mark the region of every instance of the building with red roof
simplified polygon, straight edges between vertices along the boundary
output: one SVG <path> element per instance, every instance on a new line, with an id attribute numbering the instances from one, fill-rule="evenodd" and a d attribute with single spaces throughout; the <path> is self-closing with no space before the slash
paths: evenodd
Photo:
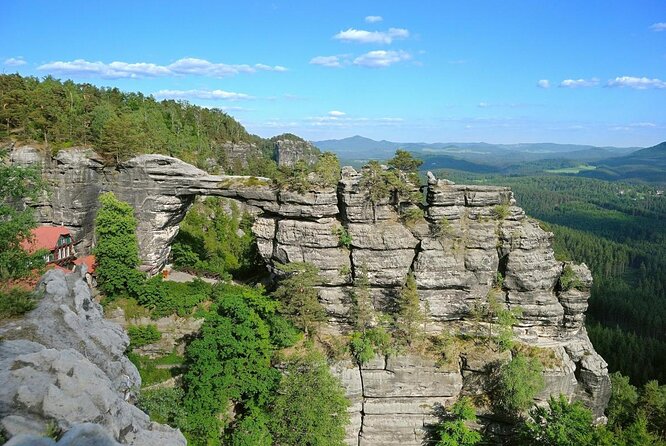
<path id="1" fill-rule="evenodd" d="M 26 239 L 21 243 L 21 247 L 25 250 L 32 253 L 42 250 L 49 251 L 44 255 L 44 259 L 47 264 L 52 263 L 59 265 L 66 265 L 72 263 L 75 258 L 74 241 L 69 229 L 61 226 L 40 226 L 32 230 L 30 238 Z"/>

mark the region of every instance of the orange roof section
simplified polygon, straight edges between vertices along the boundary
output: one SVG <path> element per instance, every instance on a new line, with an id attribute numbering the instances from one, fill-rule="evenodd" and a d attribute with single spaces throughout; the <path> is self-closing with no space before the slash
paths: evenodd
<path id="1" fill-rule="evenodd" d="M 21 242 L 21 247 L 27 251 L 33 253 L 42 249 L 52 250 L 56 248 L 57 242 L 61 235 L 71 235 L 69 229 L 62 226 L 41 226 L 31 230 L 31 239 Z"/>
<path id="2" fill-rule="evenodd" d="M 73 263 L 77 265 L 85 264 L 87 267 L 87 272 L 91 274 L 95 272 L 96 263 L 96 259 L 94 255 L 89 255 L 84 257 L 75 259 Z"/>

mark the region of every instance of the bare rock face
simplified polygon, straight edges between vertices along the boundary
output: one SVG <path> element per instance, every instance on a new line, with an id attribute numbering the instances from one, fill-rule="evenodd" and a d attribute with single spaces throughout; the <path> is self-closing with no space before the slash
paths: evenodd
<path id="1" fill-rule="evenodd" d="M 311 143 L 293 135 L 280 135 L 270 139 L 275 143 L 275 150 L 276 160 L 279 166 L 294 166 L 298 161 L 302 161 L 309 165 L 313 165 L 319 157 L 320 151 Z"/>
<path id="2" fill-rule="evenodd" d="M 140 377 L 134 365 L 123 355 L 129 343 L 128 337 L 119 326 L 103 319 L 101 307 L 92 300 L 88 286 L 82 278 L 82 269 L 66 276 L 62 271 L 50 270 L 43 278 L 39 286 L 44 295 L 36 309 L 26 315 L 25 319 L 8 323 L 0 328 L 2 339 L 0 346 L 0 424 L 15 444 L 39 444 L 34 437 L 43 435 L 48 423 L 55 423 L 63 431 L 70 431 L 56 444 L 94 444 L 165 445 L 186 445 L 185 439 L 179 431 L 150 421 L 148 416 L 129 402 L 134 391 L 140 387 Z M 94 423 L 93 427 L 84 423 Z"/>
<path id="3" fill-rule="evenodd" d="M 68 206 L 61 197 L 74 197 L 81 191 L 91 189 L 89 203 L 96 191 L 110 190 L 134 206 L 139 226 L 137 231 L 144 270 L 157 272 L 166 260 L 179 224 L 196 195 L 214 195 L 236 200 L 256 216 L 253 228 L 259 251 L 270 271 L 279 263 L 309 261 L 319 268 L 324 281 L 318 293 L 330 319 L 323 330 L 332 335 L 349 333 L 349 295 L 354 279 L 364 269 L 367 273 L 376 310 L 390 309 L 408 272 L 414 275 L 423 308 L 429 308 L 428 331 L 465 332 L 473 322 L 472 310 L 476 304 L 485 302 L 500 278 L 501 288 L 492 292 L 506 308 L 520 307 L 522 313 L 513 329 L 520 342 L 552 351 L 557 360 L 545 370 L 546 387 L 537 401 L 562 393 L 586 403 L 600 418 L 611 394 L 606 363 L 594 350 L 583 327 L 592 276 L 585 265 L 566 264 L 555 259 L 552 247 L 552 233 L 544 231 L 517 206 L 510 188 L 460 185 L 429 175 L 424 204 L 419 204 L 425 218 L 404 224 L 400 211 L 414 205 L 393 197 L 372 203 L 360 186 L 361 174 L 346 166 L 337 189 L 315 189 L 302 193 L 276 189 L 265 179 L 211 175 L 172 157 L 144 154 L 113 169 L 102 168 L 75 155 L 47 160 L 26 149 L 13 155 L 16 163 L 44 165 L 45 176 L 61 191 L 52 197 L 51 214 Z M 431 421 L 434 403 L 446 404 L 461 394 L 474 394 L 487 376 L 478 360 L 462 357 L 452 370 L 445 370 L 432 361 L 412 355 L 378 359 L 360 369 L 350 362 L 334 366 L 353 402 L 347 440 L 353 445 L 421 445 L 425 425 Z M 69 224 L 87 241 L 93 238 L 85 222 L 93 222 L 96 210 L 94 206 L 86 212 L 74 213 Z M 561 277 L 565 273 L 573 278 L 574 286 L 563 286 Z M 40 215 L 49 215 L 46 209 L 40 209 Z"/>

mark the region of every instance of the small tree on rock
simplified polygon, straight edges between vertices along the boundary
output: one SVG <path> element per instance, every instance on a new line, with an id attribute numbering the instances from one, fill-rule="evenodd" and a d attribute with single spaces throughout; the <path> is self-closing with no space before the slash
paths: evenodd
<path id="1" fill-rule="evenodd" d="M 395 321 L 396 329 L 399 339 L 404 341 L 410 347 L 424 336 L 424 325 L 426 316 L 420 305 L 420 300 L 415 279 L 413 273 L 409 273 L 403 286 L 399 293 L 396 308 L 397 312 Z"/>

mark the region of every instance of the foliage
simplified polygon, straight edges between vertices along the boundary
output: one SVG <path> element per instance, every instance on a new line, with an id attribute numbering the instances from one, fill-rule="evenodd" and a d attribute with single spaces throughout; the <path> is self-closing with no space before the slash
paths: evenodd
<path id="1" fill-rule="evenodd" d="M 370 286 L 368 276 L 367 267 L 363 264 L 357 268 L 356 275 L 354 279 L 354 285 L 351 291 L 351 307 L 349 311 L 350 320 L 355 330 L 362 332 L 373 326 L 376 321 L 377 317 L 372 298 L 370 294 Z"/>
<path id="2" fill-rule="evenodd" d="M 157 328 L 153 323 L 145 326 L 136 326 L 136 325 L 128 327 L 127 331 L 130 338 L 130 348 L 136 348 L 156 342 L 160 340 L 162 336 L 161 332 Z"/>
<path id="3" fill-rule="evenodd" d="M 258 254 L 254 237 L 251 228 L 254 219 L 247 213 L 241 213 L 237 205 L 220 198 L 211 197 L 194 205 L 189 211 L 180 225 L 180 229 L 172 249 L 172 256 L 174 265 L 181 269 L 214 276 L 224 276 L 229 273 L 237 277 L 246 278 L 256 273 Z"/>
<path id="4" fill-rule="evenodd" d="M 43 252 L 30 253 L 21 248 L 21 243 L 31 237 L 31 231 L 36 225 L 32 208 L 21 209 L 22 200 L 36 200 L 45 189 L 39 173 L 36 169 L 9 165 L 5 161 L 6 151 L 0 150 L 0 282 L 27 276 L 33 269 L 41 267 L 44 263 L 42 256 Z"/>
<path id="5" fill-rule="evenodd" d="M 136 366 L 141 378 L 143 387 L 163 382 L 181 373 L 182 369 L 176 366 L 181 365 L 183 361 L 182 357 L 174 353 L 158 358 L 153 358 L 131 351 L 126 354 L 129 360 Z"/>
<path id="6" fill-rule="evenodd" d="M 0 289 L 0 319 L 7 319 L 22 315 L 36 307 L 37 303 L 36 296 L 31 292 L 18 288 L 11 288 L 8 290 L 4 290 Z"/>
<path id="7" fill-rule="evenodd" d="M 396 340 L 400 343 L 405 343 L 409 346 L 422 339 L 425 333 L 424 325 L 427 316 L 421 308 L 420 301 L 415 279 L 413 273 L 409 273 L 406 278 L 405 282 L 398 295 L 396 306 L 395 324 L 396 332 Z"/>
<path id="8" fill-rule="evenodd" d="M 564 268 L 559 280 L 560 288 L 565 291 L 572 289 L 581 289 L 583 285 L 580 279 L 577 275 L 569 263 Z"/>
<path id="9" fill-rule="evenodd" d="M 403 150 L 399 149 L 395 151 L 395 156 L 386 163 L 391 167 L 406 173 L 417 173 L 419 167 L 423 164 L 422 160 L 414 158 L 410 152 Z"/>
<path id="10" fill-rule="evenodd" d="M 317 161 L 314 166 L 314 172 L 316 175 L 318 185 L 325 187 L 336 187 L 341 176 L 341 169 L 338 156 L 331 152 L 323 152 Z"/>
<path id="11" fill-rule="evenodd" d="M 166 316 L 173 314 L 183 317 L 190 315 L 196 306 L 209 298 L 212 288 L 209 284 L 198 278 L 190 282 L 180 283 L 169 281 L 164 281 L 162 277 L 158 275 L 146 280 L 142 285 L 137 288 L 136 295 L 136 299 L 139 304 L 151 311 L 151 317 L 156 318 Z"/>
<path id="12" fill-rule="evenodd" d="M 504 204 L 505 205 L 497 205 L 493 207 L 492 213 L 495 219 L 500 221 L 505 219 L 509 216 L 510 210 L 509 211 L 509 206 Z"/>
<path id="13" fill-rule="evenodd" d="M 625 427 L 629 425 L 635 416 L 635 408 L 638 401 L 638 393 L 636 388 L 629 383 L 629 378 L 617 372 L 610 374 L 611 382 L 611 388 L 612 392 L 610 401 L 606 410 L 609 424 L 614 426 Z"/>
<path id="14" fill-rule="evenodd" d="M 0 78 L 0 123 L 0 139 L 10 138 L 23 142 L 40 143 L 54 150 L 79 145 L 96 147 L 109 163 L 115 163 L 139 153 L 159 153 L 179 158 L 203 168 L 209 167 L 210 159 L 222 165 L 226 172 L 240 173 L 242 167 L 230 164 L 225 157 L 224 143 L 250 143 L 262 148 L 273 143 L 247 133 L 240 123 L 219 109 L 196 106 L 183 101 L 167 100 L 158 102 L 151 96 L 146 96 L 141 93 L 125 93 L 115 88 L 102 88 L 91 85 L 57 80 L 50 76 L 40 79 L 33 77 L 23 77 L 17 74 L 2 74 Z M 272 152 L 258 155 L 271 163 Z"/>
<path id="15" fill-rule="evenodd" d="M 404 223 L 409 226 L 423 219 L 424 213 L 422 209 L 416 206 L 409 206 L 402 211 L 401 216 Z"/>
<path id="16" fill-rule="evenodd" d="M 565 396 L 561 395 L 557 398 L 551 397 L 548 402 L 548 407 L 536 407 L 530 411 L 530 418 L 521 425 L 521 436 L 525 445 L 544 446 L 567 446 L 571 445 L 592 446 L 594 438 L 594 430 L 592 426 L 592 413 L 579 402 L 569 403 Z"/>
<path id="17" fill-rule="evenodd" d="M 325 312 L 318 298 L 318 294 L 315 286 L 321 284 L 321 280 L 318 269 L 312 264 L 305 262 L 295 262 L 277 266 L 284 276 L 279 282 L 277 289 L 273 292 L 273 296 L 281 303 L 280 312 L 293 322 L 298 328 L 304 332 L 306 337 L 315 333 L 319 323 L 325 319 Z"/>
<path id="18" fill-rule="evenodd" d="M 351 235 L 345 227 L 339 226 L 334 231 L 336 236 L 337 234 L 340 246 L 344 246 L 345 248 L 350 249 L 353 240 Z"/>
<path id="19" fill-rule="evenodd" d="M 263 411 L 253 406 L 250 411 L 246 414 L 233 426 L 229 435 L 228 444 L 231 446 L 271 446 L 273 443 L 273 438 L 269 429 L 270 420 L 268 415 Z"/>
<path id="20" fill-rule="evenodd" d="M 349 348 L 351 353 L 357 364 L 362 366 L 371 360 L 378 354 L 388 354 L 392 348 L 392 340 L 390 334 L 383 327 L 379 326 L 378 327 L 370 328 L 362 332 L 353 332 L 349 341 Z"/>
<path id="21" fill-rule="evenodd" d="M 179 427 L 183 424 L 187 414 L 183 406 L 184 390 L 178 386 L 173 388 L 160 388 L 142 391 L 137 402 L 137 406 L 149 415 L 152 421 L 168 424 L 173 427 Z"/>
<path id="22" fill-rule="evenodd" d="M 251 428 L 252 420 L 243 421 L 244 417 L 259 417 L 257 410 L 265 410 L 272 399 L 280 379 L 280 372 L 271 365 L 271 358 L 276 348 L 289 346 L 296 337 L 292 329 L 277 313 L 278 303 L 265 296 L 262 289 L 228 285 L 215 287 L 213 294 L 214 301 L 206 316 L 199 337 L 190 343 L 186 352 L 188 369 L 183 379 L 186 391 L 183 404 L 188 414 L 184 427 L 191 444 L 221 444 L 220 430 L 228 421 L 227 411 L 231 403 L 236 414 L 236 421 L 227 434 L 232 435 L 237 445 L 256 437 L 257 431 L 243 433 Z M 237 435 L 233 426 L 241 430 Z"/>
<path id="23" fill-rule="evenodd" d="M 493 404 L 497 410 L 510 415 L 516 415 L 530 407 L 533 403 L 533 399 L 536 395 L 544 386 L 543 367 L 541 363 L 535 358 L 531 358 L 519 353 L 513 357 L 511 361 L 500 366 L 497 372 L 495 386 L 493 390 Z"/>
<path id="24" fill-rule="evenodd" d="M 128 204 L 117 199 L 111 191 L 99 196 L 100 205 L 95 222 L 95 234 L 97 243 L 94 249 L 97 264 L 96 273 L 99 288 L 110 298 L 116 297 L 124 293 L 135 294 L 143 280 L 142 274 L 135 268 L 139 265 L 138 246 L 136 235 L 136 221 L 132 207 Z"/>
<path id="25" fill-rule="evenodd" d="M 469 428 L 466 423 L 476 421 L 476 416 L 475 409 L 468 397 L 462 397 L 453 405 L 442 422 L 436 426 L 436 430 L 438 438 L 435 446 L 473 446 L 479 443 L 482 438 L 480 433 Z"/>
<path id="26" fill-rule="evenodd" d="M 286 365 L 285 372 L 280 382 L 275 399 L 271 407 L 271 420 L 270 427 L 275 443 L 279 445 L 343 446 L 345 437 L 345 425 L 349 423 L 349 416 L 347 412 L 349 404 L 339 380 L 331 375 L 330 369 L 323 357 L 314 352 L 291 359 Z"/>

